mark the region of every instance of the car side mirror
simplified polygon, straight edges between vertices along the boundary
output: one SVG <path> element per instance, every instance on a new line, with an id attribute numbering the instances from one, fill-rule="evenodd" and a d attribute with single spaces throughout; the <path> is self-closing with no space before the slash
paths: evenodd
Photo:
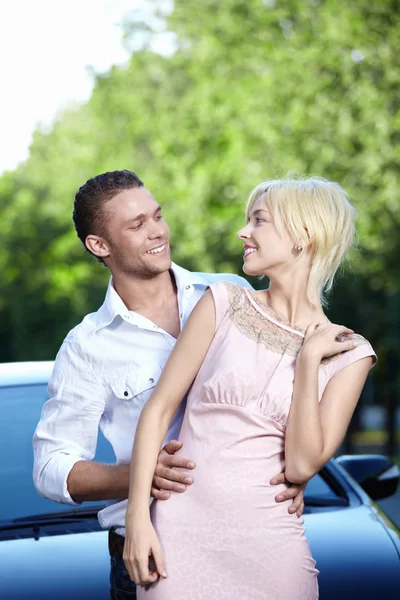
<path id="1" fill-rule="evenodd" d="M 395 494 L 400 480 L 400 472 L 399 467 L 386 456 L 382 455 L 344 455 L 337 458 L 336 460 L 357 482 L 373 500 L 379 500 Z"/>

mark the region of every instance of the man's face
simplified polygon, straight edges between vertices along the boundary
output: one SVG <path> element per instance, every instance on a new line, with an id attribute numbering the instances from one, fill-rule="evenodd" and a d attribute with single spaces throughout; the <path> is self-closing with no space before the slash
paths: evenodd
<path id="1" fill-rule="evenodd" d="M 147 279 L 170 269 L 171 265 L 169 242 L 170 230 L 161 213 L 161 208 L 147 189 L 140 187 L 122 191 L 106 203 L 105 208 L 107 214 L 105 238 L 108 243 L 109 253 L 105 260 L 112 273 L 119 273 Z"/>

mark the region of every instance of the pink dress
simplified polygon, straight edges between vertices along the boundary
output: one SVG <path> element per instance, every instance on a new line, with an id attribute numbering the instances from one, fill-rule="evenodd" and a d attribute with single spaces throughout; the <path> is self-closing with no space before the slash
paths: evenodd
<path id="1" fill-rule="evenodd" d="M 296 355 L 303 343 L 303 334 L 284 323 L 270 309 L 253 297 L 248 290 L 229 282 L 218 282 L 211 286 L 216 308 L 216 334 L 190 392 L 180 435 L 183 445 L 181 454 L 195 460 L 194 483 L 182 494 L 175 493 L 168 501 L 152 503 L 152 519 L 164 551 L 168 578 L 147 587 L 138 587 L 138 600 L 314 600 L 318 598 L 317 571 L 306 536 L 302 518 L 287 513 L 291 501 L 277 503 L 274 498 L 286 486 L 270 486 L 270 478 L 284 470 L 285 427 L 292 397 Z M 319 376 L 320 398 L 330 378 L 343 367 L 363 357 L 374 354 L 370 344 L 358 335 L 359 346 L 355 350 L 339 355 L 321 365 Z"/>

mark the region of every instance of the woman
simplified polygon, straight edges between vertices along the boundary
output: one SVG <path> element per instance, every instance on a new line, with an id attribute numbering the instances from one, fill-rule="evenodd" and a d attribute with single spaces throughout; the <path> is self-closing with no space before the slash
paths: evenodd
<path id="1" fill-rule="evenodd" d="M 212 285 L 196 306 L 178 340 L 154 392 L 140 417 L 133 452 L 124 557 L 131 579 L 144 587 L 138 588 L 138 600 L 186 600 L 223 599 L 315 600 L 318 596 L 317 573 L 301 519 L 287 511 L 287 506 L 274 502 L 276 490 L 269 483 L 272 475 L 284 469 L 287 482 L 306 483 L 333 455 L 344 436 L 369 371 L 376 358 L 370 343 L 347 327 L 331 324 L 323 313 L 323 292 L 331 288 L 334 276 L 354 240 L 354 211 L 340 185 L 318 178 L 283 180 L 262 182 L 251 192 L 246 209 L 247 224 L 237 235 L 244 244 L 244 273 L 269 276 L 269 289 L 253 293 L 233 283 L 221 282 Z M 174 412 L 192 383 L 180 436 L 187 454 L 196 461 L 196 480 L 184 495 L 174 494 L 167 503 L 154 502 L 149 511 L 150 488 L 157 455 Z"/>

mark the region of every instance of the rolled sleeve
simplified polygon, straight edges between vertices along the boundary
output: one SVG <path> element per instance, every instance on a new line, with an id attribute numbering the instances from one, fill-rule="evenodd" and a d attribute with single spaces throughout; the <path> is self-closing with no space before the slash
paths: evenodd
<path id="1" fill-rule="evenodd" d="M 33 437 L 34 466 L 33 471 L 34 484 L 39 494 L 57 502 L 76 505 L 67 488 L 67 478 L 74 464 L 82 460 L 92 460 L 96 451 L 99 422 L 104 411 L 106 402 L 105 388 L 98 379 L 90 362 L 81 348 L 70 341 L 64 341 L 55 361 L 53 372 L 49 381 L 49 399 L 43 407 L 40 420 Z"/>

